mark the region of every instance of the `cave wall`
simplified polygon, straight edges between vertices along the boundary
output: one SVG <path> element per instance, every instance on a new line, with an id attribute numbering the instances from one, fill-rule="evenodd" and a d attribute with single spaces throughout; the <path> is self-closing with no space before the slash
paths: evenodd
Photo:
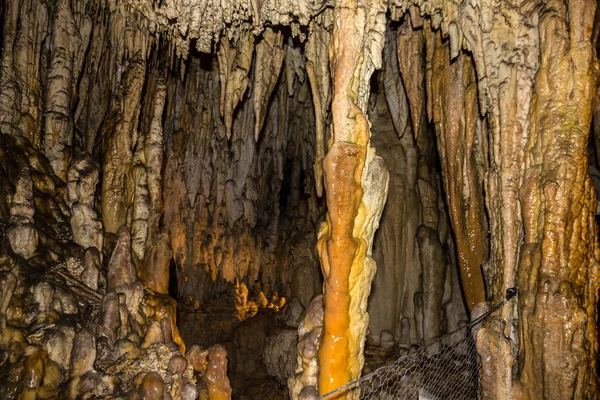
<path id="1" fill-rule="evenodd" d="M 254 43 L 254 36 L 242 30 L 231 42 L 223 40 L 216 58 L 196 54 L 185 60 L 175 58 L 175 47 L 151 34 L 146 20 L 127 5 L 104 2 L 81 3 L 74 9 L 64 2 L 53 5 L 7 1 L 4 11 L 3 91 L 2 132 L 27 138 L 44 152 L 57 175 L 65 182 L 72 161 L 88 156 L 98 164 L 100 173 L 101 209 L 94 202 L 84 218 L 94 218 L 97 238 L 81 239 L 81 246 L 103 247 L 103 231 L 107 234 L 107 250 L 112 236 L 125 224 L 131 230 L 135 263 L 150 264 L 146 257 L 169 259 L 167 244 L 178 267 L 178 297 L 190 306 L 208 298 L 216 278 L 230 282 L 247 279 L 249 284 L 257 280 L 288 285 L 294 280 L 299 286 L 286 290 L 301 297 L 306 305 L 319 285 L 306 282 L 316 263 L 302 248 L 295 253 L 289 248 L 310 240 L 300 236 L 313 235 L 319 212 L 311 171 L 314 157 L 314 116 L 303 53 L 287 32 L 269 30 Z M 280 206 L 291 211 L 280 218 Z M 240 78 L 249 89 L 237 87 Z M 255 131 L 255 135 L 245 135 L 247 129 Z M 274 54 L 278 61 L 268 64 Z"/>
<path id="2" fill-rule="evenodd" d="M 180 399 L 204 392 L 231 396 L 224 348 L 214 346 L 204 350 L 184 344 L 178 331 L 176 310 L 194 312 L 214 296 L 250 287 L 239 300 L 245 302 L 253 290 L 269 296 L 261 307 L 273 304 L 278 308 L 293 296 L 306 306 L 321 289 L 315 245 L 318 221 L 322 216 L 324 203 L 317 198 L 314 178 L 315 116 L 303 48 L 288 28 L 270 29 L 258 36 L 241 29 L 236 37 L 224 38 L 213 56 L 203 55 L 192 49 L 183 60 L 167 37 L 154 32 L 148 20 L 124 2 L 55 2 L 6 1 L 1 4 L 2 62 L 0 73 L 1 200 L 0 231 L 1 246 L 0 315 L 2 397 L 31 392 L 49 396 L 67 387 L 71 398 L 90 390 L 95 396 L 163 390 Z M 327 128 L 322 124 L 321 141 L 325 140 Z M 117 364 L 117 359 L 127 353 L 128 359 Z"/>
<path id="3" fill-rule="evenodd" d="M 308 304 L 318 286 L 313 287 L 313 276 L 316 258 L 310 253 L 310 237 L 315 238 L 315 227 L 321 211 L 315 193 L 312 166 L 314 143 L 314 116 L 308 83 L 300 50 L 292 44 L 285 46 L 284 69 L 274 72 L 279 78 L 264 118 L 265 124 L 258 141 L 248 133 L 254 131 L 255 121 L 254 97 L 270 97 L 266 94 L 256 94 L 259 79 L 251 72 L 249 86 L 232 123 L 231 138 L 227 139 L 227 129 L 219 113 L 220 80 L 216 60 L 189 58 L 184 82 L 176 78 L 170 79 L 165 118 L 165 188 L 163 200 L 165 205 L 164 224 L 178 269 L 178 286 L 181 299 L 185 304 L 202 303 L 211 295 L 214 281 L 218 279 L 227 281 L 244 280 L 251 286 L 256 280 L 285 285 L 281 289 Z"/>
<path id="4" fill-rule="evenodd" d="M 372 142 L 385 162 L 390 172 L 390 185 L 386 205 L 383 211 L 380 226 L 374 238 L 373 255 L 378 267 L 369 301 L 368 311 L 371 318 L 369 340 L 377 343 L 382 330 L 391 331 L 402 349 L 407 349 L 413 346 L 420 346 L 456 329 L 468 320 L 455 258 L 454 239 L 450 230 L 438 161 L 435 133 L 432 125 L 427 123 L 424 107 L 417 109 L 420 133 L 415 135 L 405 89 L 400 77 L 400 72 L 397 59 L 403 55 L 397 52 L 396 40 L 400 27 L 389 27 L 382 70 L 376 74 L 371 84 L 372 90 L 368 114 L 372 125 Z M 388 104 L 400 105 L 399 119 L 402 123 L 394 124 Z M 424 88 L 424 75 L 413 77 L 419 79 Z M 404 100 L 395 100 L 402 95 Z"/>

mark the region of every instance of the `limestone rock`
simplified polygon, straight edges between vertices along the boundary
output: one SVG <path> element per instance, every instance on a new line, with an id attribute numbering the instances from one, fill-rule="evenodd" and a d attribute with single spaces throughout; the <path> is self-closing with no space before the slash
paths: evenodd
<path id="1" fill-rule="evenodd" d="M 231 389 L 229 379 L 227 375 L 227 351 L 222 345 L 215 345 L 208 349 L 208 362 L 206 376 L 206 382 L 208 386 L 209 399 L 226 400 L 231 400 Z"/>
<path id="2" fill-rule="evenodd" d="M 71 226 L 73 233 L 73 240 L 78 244 L 86 248 L 94 247 L 99 251 L 103 250 L 103 242 L 104 242 L 102 221 L 100 221 L 94 208 L 94 197 L 99 177 L 98 167 L 91 157 L 87 156 L 80 156 L 73 159 L 67 175 L 67 184 L 69 200 L 68 204 L 71 209 Z"/>
<path id="3" fill-rule="evenodd" d="M 386 330 L 382 330 L 379 336 L 379 343 L 382 348 L 386 350 L 390 349 L 394 346 L 395 340 L 394 341 L 394 336 L 390 331 Z"/>
<path id="4" fill-rule="evenodd" d="M 10 212 L 10 226 L 7 234 L 12 248 L 14 252 L 26 258 L 31 258 L 34 254 L 38 245 L 38 234 L 36 230 L 34 218 L 35 210 L 33 200 L 33 186 L 29 169 L 24 167 L 19 173 L 14 194 L 11 201 Z"/>
<path id="5" fill-rule="evenodd" d="M 268 374 L 275 377 L 281 386 L 285 385 L 290 377 L 294 374 L 296 366 L 296 350 L 298 343 L 298 332 L 294 329 L 275 329 L 266 339 L 263 355 L 263 359 L 267 368 Z"/>
<path id="6" fill-rule="evenodd" d="M 140 272 L 139 276 L 144 286 L 160 294 L 168 294 L 169 281 L 170 277 L 169 272 L 170 264 L 173 253 L 169 247 L 166 237 L 161 237 L 146 253 L 144 261 L 144 265 Z"/>
<path id="7" fill-rule="evenodd" d="M 318 381 L 318 366 L 317 355 L 320 343 L 323 326 L 323 311 L 322 296 L 317 296 L 310 302 L 302 322 L 298 329 L 299 339 L 297 349 L 297 360 L 295 373 L 289 378 L 288 383 L 290 390 L 290 395 L 292 399 L 307 398 L 318 395 L 317 383 Z"/>

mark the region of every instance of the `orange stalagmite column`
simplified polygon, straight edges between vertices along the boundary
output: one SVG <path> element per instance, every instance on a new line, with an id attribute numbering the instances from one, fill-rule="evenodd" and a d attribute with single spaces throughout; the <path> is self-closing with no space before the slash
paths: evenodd
<path id="1" fill-rule="evenodd" d="M 365 111 L 369 93 L 369 82 L 373 69 L 381 67 L 381 52 L 384 40 L 386 2 L 381 0 L 363 1 L 342 0 L 336 2 L 334 13 L 334 27 L 330 56 L 333 78 L 333 98 L 332 105 L 333 135 L 328 153 L 323 161 L 328 214 L 319 234 L 318 246 L 324 277 L 324 331 L 319 350 L 319 393 L 325 394 L 359 377 L 364 362 L 363 349 L 369 321 L 366 309 L 372 281 L 376 267 L 371 255 L 373 236 L 378 226 L 388 189 L 388 173 L 385 164 L 370 145 L 370 126 Z"/>

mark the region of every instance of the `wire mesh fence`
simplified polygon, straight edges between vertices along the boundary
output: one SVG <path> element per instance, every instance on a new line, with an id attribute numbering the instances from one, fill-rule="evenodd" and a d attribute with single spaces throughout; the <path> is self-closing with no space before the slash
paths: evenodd
<path id="1" fill-rule="evenodd" d="M 382 367 L 365 376 L 319 398 L 321 400 L 348 399 L 390 400 L 402 399 L 413 400 L 469 400 L 482 398 L 479 374 L 481 362 L 475 346 L 475 334 L 481 325 L 486 321 L 517 293 L 515 289 L 508 289 L 506 298 L 474 321 L 428 345 L 420 348 L 414 352 L 398 359 L 393 363 Z"/>

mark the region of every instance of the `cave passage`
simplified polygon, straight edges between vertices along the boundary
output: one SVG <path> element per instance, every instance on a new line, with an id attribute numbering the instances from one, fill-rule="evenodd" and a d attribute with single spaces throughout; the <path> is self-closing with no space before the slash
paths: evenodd
<path id="1" fill-rule="evenodd" d="M 67 1 L 1 0 L 0 11 L 0 399 L 105 398 L 195 400 L 316 399 L 382 367 L 441 348 L 437 363 L 423 361 L 441 389 L 466 378 L 465 388 L 485 399 L 595 399 L 597 395 L 598 301 L 600 274 L 597 219 L 600 189 L 600 102 L 598 96 L 600 13 L 593 0 L 522 0 L 518 6 L 499 0 L 469 2 L 357 0 L 270 2 L 183 0 Z M 409 396 L 452 397 L 434 394 L 420 382 Z M 473 329 L 467 324 L 497 304 L 492 314 Z M 338 398 L 371 398 L 365 392 L 347 391 Z M 508 287 L 520 289 L 514 300 L 502 302 Z M 468 357 L 470 364 L 462 369 L 457 357 Z M 469 331 L 457 341 L 446 334 Z"/>

